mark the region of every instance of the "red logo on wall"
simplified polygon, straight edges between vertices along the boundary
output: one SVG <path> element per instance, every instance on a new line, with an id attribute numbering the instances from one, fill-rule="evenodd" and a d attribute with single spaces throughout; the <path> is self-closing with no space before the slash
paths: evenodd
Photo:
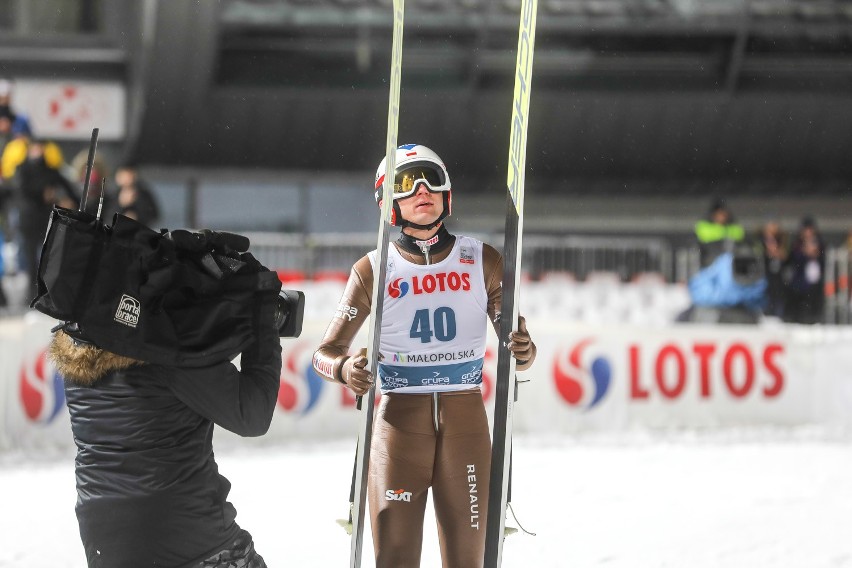
<path id="1" fill-rule="evenodd" d="M 48 105 L 48 114 L 54 126 L 64 130 L 73 131 L 80 127 L 80 123 L 87 124 L 92 120 L 94 111 L 94 101 L 82 94 L 78 88 L 73 86 L 67 86 L 58 90 L 59 92 L 50 99 Z"/>
<path id="2" fill-rule="evenodd" d="M 754 392 L 768 399 L 779 396 L 784 389 L 785 375 L 777 359 L 785 352 L 781 344 L 771 343 L 758 350 L 742 342 L 734 342 L 724 347 L 714 342 L 696 342 L 686 348 L 674 343 L 667 343 L 649 352 L 643 352 L 643 347 L 637 344 L 630 345 L 628 349 L 630 381 L 630 399 L 648 399 L 654 392 L 667 399 L 677 399 L 682 395 L 688 383 L 697 382 L 701 398 L 710 398 L 723 391 L 736 398 L 742 398 Z M 644 363 L 649 363 L 653 370 L 648 377 L 643 373 Z M 765 374 L 770 379 L 758 385 L 758 372 Z M 689 370 L 697 367 L 697 373 Z M 719 372 L 713 373 L 714 366 Z"/>
<path id="3" fill-rule="evenodd" d="M 34 360 L 24 361 L 19 374 L 19 391 L 20 399 L 25 415 L 30 421 L 47 424 L 53 420 L 64 406 L 65 397 L 62 377 L 48 364 L 46 351 L 41 351 Z"/>

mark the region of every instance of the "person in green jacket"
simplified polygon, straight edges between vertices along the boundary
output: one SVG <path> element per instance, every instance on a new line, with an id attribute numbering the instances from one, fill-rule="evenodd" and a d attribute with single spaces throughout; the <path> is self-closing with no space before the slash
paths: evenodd
<path id="1" fill-rule="evenodd" d="M 735 221 L 732 213 L 727 204 L 726 200 L 722 198 L 717 198 L 713 202 L 706 218 L 698 221 L 695 226 L 695 232 L 699 246 L 701 268 L 705 267 L 712 263 L 715 258 L 734 242 L 742 241 L 745 237 L 745 231 L 742 225 Z"/>

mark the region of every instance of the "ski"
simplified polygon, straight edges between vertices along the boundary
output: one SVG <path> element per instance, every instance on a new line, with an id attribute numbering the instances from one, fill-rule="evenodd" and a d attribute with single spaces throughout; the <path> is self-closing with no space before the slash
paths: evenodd
<path id="1" fill-rule="evenodd" d="M 386 174 L 382 190 L 383 196 L 377 243 L 376 265 L 374 271 L 367 351 L 368 367 L 378 382 L 378 362 L 388 247 L 391 216 L 398 129 L 404 11 L 404 0 L 393 0 L 393 31 L 386 146 Z M 374 385 L 358 402 L 360 413 L 355 469 L 353 480 L 351 511 L 352 530 L 350 548 L 350 568 L 360 568 L 361 562 L 368 473 L 374 410 L 376 394 Z"/>
<path id="2" fill-rule="evenodd" d="M 513 409 L 517 386 L 515 361 L 507 347 L 505 340 L 517 325 L 522 242 L 526 144 L 537 9 L 537 0 L 522 0 L 520 15 L 519 33 L 509 146 L 507 184 L 507 210 L 504 241 L 504 270 L 502 282 L 502 295 L 500 329 L 492 438 L 492 452 L 484 561 L 485 568 L 501 567 L 511 468 Z"/>

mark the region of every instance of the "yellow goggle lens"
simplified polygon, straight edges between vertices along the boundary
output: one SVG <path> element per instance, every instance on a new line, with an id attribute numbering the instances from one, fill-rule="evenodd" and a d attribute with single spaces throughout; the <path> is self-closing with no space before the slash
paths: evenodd
<path id="1" fill-rule="evenodd" d="M 437 171 L 429 168 L 415 167 L 401 171 L 395 176 L 394 191 L 395 194 L 407 193 L 415 189 L 415 183 L 419 180 L 425 180 L 430 189 L 433 187 L 440 187 L 442 184 L 440 176 Z"/>

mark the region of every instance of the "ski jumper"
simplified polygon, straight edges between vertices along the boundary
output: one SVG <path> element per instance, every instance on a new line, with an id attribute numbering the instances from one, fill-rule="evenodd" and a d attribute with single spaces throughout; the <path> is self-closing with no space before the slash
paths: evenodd
<path id="1" fill-rule="evenodd" d="M 427 266 L 423 257 L 389 246 L 381 336 L 378 384 L 383 394 L 375 417 L 368 483 L 368 499 L 377 567 L 419 567 L 424 514 L 429 487 L 432 492 L 444 567 L 481 567 L 484 553 L 486 508 L 491 455 L 490 434 L 480 388 L 488 319 L 498 323 L 501 296 L 502 258 L 494 248 L 468 237 L 458 236 L 452 246 L 432 256 Z M 340 372 L 355 334 L 369 315 L 375 251 L 355 263 L 338 309 L 314 358 L 314 368 L 329 380 L 341 381 Z"/>
<path id="2" fill-rule="evenodd" d="M 482 243 L 466 237 L 458 237 L 448 257 L 432 265 L 420 265 L 405 261 L 395 247 L 389 247 L 380 348 L 379 385 L 384 396 L 376 414 L 368 480 L 368 496 L 377 566 L 419 566 L 424 510 L 431 485 L 444 563 L 448 566 L 477 566 L 482 559 L 479 542 L 484 543 L 484 513 L 490 457 L 490 437 L 480 389 L 487 325 L 487 294 L 482 273 Z M 375 273 L 375 252 L 369 256 Z"/>

